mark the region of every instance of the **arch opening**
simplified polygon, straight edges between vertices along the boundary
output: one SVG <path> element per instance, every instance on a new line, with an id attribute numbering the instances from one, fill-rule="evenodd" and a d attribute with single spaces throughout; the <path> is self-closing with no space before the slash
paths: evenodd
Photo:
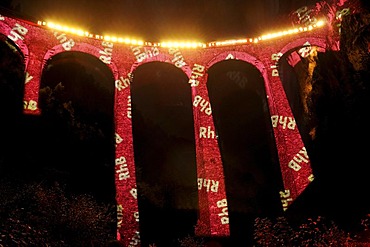
<path id="1" fill-rule="evenodd" d="M 133 81 L 131 85 L 131 93 L 134 153 L 138 192 L 138 203 L 140 215 L 140 233 L 142 245 L 146 246 L 155 243 L 161 246 L 176 246 L 178 239 L 194 234 L 194 227 L 197 221 L 198 201 L 198 196 L 195 145 L 194 124 L 192 108 L 191 91 L 186 74 L 180 69 L 171 64 L 163 62 L 149 62 L 138 67 L 133 73 Z"/>
<path id="2" fill-rule="evenodd" d="M 268 106 L 263 77 L 257 68 L 247 62 L 239 60 L 227 60 L 214 64 L 208 71 L 207 86 L 212 107 L 212 112 L 218 138 L 224 170 L 230 222 L 230 240 L 232 244 L 247 246 L 251 245 L 253 240 L 253 224 L 256 217 L 281 215 L 282 211 L 279 196 L 279 191 L 282 187 L 281 177 Z"/>

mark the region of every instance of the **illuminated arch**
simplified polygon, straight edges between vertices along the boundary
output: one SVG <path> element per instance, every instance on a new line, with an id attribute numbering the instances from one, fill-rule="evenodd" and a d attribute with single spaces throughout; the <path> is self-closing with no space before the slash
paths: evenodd
<path id="1" fill-rule="evenodd" d="M 305 120 L 308 113 L 307 105 L 305 102 L 305 98 L 307 95 L 311 84 L 305 80 L 299 81 L 296 76 L 295 67 L 304 58 L 309 56 L 314 50 L 318 52 L 325 52 L 328 46 L 327 40 L 316 37 L 309 37 L 305 38 L 301 38 L 287 44 L 280 51 L 281 56 L 278 62 L 279 78 L 282 84 L 293 113 L 301 133 L 302 138 L 307 148 L 310 152 L 310 142 L 311 138 L 309 133 L 310 129 L 309 123 Z M 284 70 L 288 65 L 290 69 Z M 296 81 L 292 81 L 293 77 L 294 77 Z"/>
<path id="2" fill-rule="evenodd" d="M 214 222 L 219 222 L 219 216 L 214 207 L 210 205 L 210 199 L 205 194 L 199 193 L 199 202 L 201 210 L 200 211 L 200 222 L 197 229 L 199 235 L 228 235 L 228 227 L 220 233 L 219 224 Z M 122 219 L 122 222 L 131 222 L 130 227 L 125 226 L 125 229 L 119 229 L 118 234 L 125 236 L 135 236 L 130 239 L 135 238 L 136 232 L 139 232 L 139 227 L 135 220 L 134 216 L 138 210 L 137 202 L 137 198 L 133 198 L 132 191 L 136 191 L 136 181 L 133 180 L 127 183 L 127 186 L 120 186 L 120 191 L 122 191 L 119 196 L 119 201 L 126 202 L 125 210 L 129 212 L 129 217 Z M 132 123 L 127 121 L 126 122 L 125 126 L 130 128 L 126 130 L 126 137 L 131 137 L 122 140 L 117 147 L 117 153 L 121 153 L 119 150 L 120 146 L 126 146 L 126 150 L 129 146 L 132 153 L 127 155 L 129 158 L 125 157 L 125 160 L 131 160 L 131 162 L 127 162 L 127 165 L 132 174 L 135 170 L 133 155 L 132 138 Z M 138 67 L 143 64 L 156 61 L 169 63 L 174 65 L 177 67 L 174 62 L 171 61 L 172 57 L 166 53 L 160 53 L 157 55 L 148 57 L 141 61 L 137 61 L 131 66 L 130 73 L 131 73 Z M 198 174 L 203 174 L 204 169 L 203 166 L 203 159 L 205 155 L 205 150 L 196 145 Z M 214 181 L 221 181 L 219 188 L 222 200 L 226 196 L 222 196 L 225 194 L 223 178 L 223 173 L 219 174 L 217 172 L 217 177 Z M 193 106 L 193 110 L 195 130 L 200 128 L 200 118 L 198 118 L 198 109 Z M 193 71 L 187 64 L 186 64 L 180 68 L 186 74 L 189 79 Z M 126 101 L 130 101 L 130 89 L 127 89 L 124 96 L 122 91 L 122 97 L 126 97 Z M 197 95 L 197 91 L 193 86 L 192 93 L 193 102 Z M 117 120 L 118 127 L 122 125 L 123 121 Z M 199 134 L 196 134 L 196 141 L 199 145 Z M 209 219 L 211 214 L 213 215 L 213 225 Z M 215 150 L 217 156 L 220 156 L 219 152 Z M 122 156 L 117 155 L 117 161 Z M 121 97 L 118 94 L 118 101 Z M 123 117 L 120 119 L 129 119 Z M 213 212 L 211 213 L 210 212 L 213 208 Z M 124 113 L 127 110 L 123 110 Z M 216 158 L 220 160 L 220 157 Z M 131 203 L 127 203 L 128 200 Z M 213 201 L 215 204 L 217 201 Z"/>
<path id="3" fill-rule="evenodd" d="M 266 94 L 268 98 L 268 103 L 273 124 L 274 129 L 275 141 L 277 147 L 283 182 L 285 190 L 280 193 L 284 211 L 293 202 L 308 185 L 311 181 L 312 176 L 312 172 L 309 159 L 301 137 L 295 125 L 293 116 L 290 108 L 288 104 L 277 104 L 277 102 L 288 102 L 287 98 L 283 90 L 281 82 L 278 77 L 272 77 L 268 76 L 266 68 L 261 61 L 245 52 L 230 51 L 232 52 L 224 52 L 213 59 L 209 64 L 213 64 L 226 58 L 243 60 L 255 66 L 260 72 L 264 79 Z M 285 125 L 289 118 L 291 122 L 290 128 L 279 129 L 279 124 L 277 124 L 280 120 L 276 119 L 283 119 Z M 303 40 L 307 41 L 308 40 L 303 38 L 286 45 L 285 48 L 287 50 L 291 47 L 296 46 Z M 295 159 L 300 160 L 301 157 L 305 164 L 304 168 L 301 169 L 302 166 L 297 164 Z M 292 146 L 291 142 L 295 142 L 297 146 Z M 318 39 L 314 38 L 312 39 L 315 41 Z M 296 149 L 300 146 L 300 150 Z M 295 157 L 299 155 L 299 159 Z"/>
<path id="4" fill-rule="evenodd" d="M 113 62 L 108 63 L 104 63 L 104 61 L 101 61 L 100 56 L 99 49 L 96 47 L 92 45 L 85 43 L 76 43 L 73 47 L 73 48 L 69 50 L 65 50 L 62 44 L 57 45 L 47 50 L 48 51 L 44 54 L 42 66 L 41 70 L 43 70 L 46 63 L 51 57 L 58 54 L 62 52 L 69 52 L 67 51 L 76 52 L 81 52 L 92 55 L 98 59 L 103 63 L 110 68 L 116 81 L 118 78 L 118 70 L 116 64 Z"/>
<path id="5" fill-rule="evenodd" d="M 218 133 L 220 147 L 225 175 L 226 191 L 228 198 L 230 225 L 230 235 L 236 245 L 240 243 L 246 244 L 253 239 L 252 234 L 253 222 L 251 218 L 256 215 L 282 215 L 282 210 L 279 199 L 279 192 L 282 187 L 281 177 L 274 139 L 265 89 L 264 80 L 259 70 L 252 64 L 240 59 L 228 59 L 216 63 L 208 69 L 207 87 L 209 91 L 215 123 Z"/>
<path id="6" fill-rule="evenodd" d="M 267 74 L 266 68 L 262 61 L 246 52 L 234 51 L 227 51 L 218 55 L 211 60 L 207 65 L 208 68 L 215 64 L 216 63 L 224 60 L 231 59 L 241 60 L 246 62 L 254 66 L 259 70 L 261 74 L 264 79 L 265 84 L 265 88 L 267 96 L 270 97 L 270 93 L 269 78 Z"/>
<path id="7" fill-rule="evenodd" d="M 137 196 L 136 167 L 135 168 L 133 141 L 132 131 L 131 110 L 131 92 L 130 85 L 132 78 L 130 78 L 131 75 L 139 66 L 147 63 L 156 61 L 169 63 L 175 65 L 170 55 L 165 53 L 158 53 L 158 55 L 154 49 L 154 54 L 152 53 L 144 59 L 135 61 L 131 66 L 127 77 L 122 77 L 116 80 L 115 121 L 116 125 L 116 188 L 119 219 L 118 220 L 117 235 L 119 239 L 123 236 L 130 236 L 125 238 L 125 241 L 134 242 L 139 238 L 139 213 Z M 180 68 L 188 77 L 191 72 L 187 64 Z M 125 214 L 121 213 L 124 209 Z M 120 86 L 116 87 L 118 82 Z M 131 173 L 127 173 L 128 169 Z"/>
<path id="8" fill-rule="evenodd" d="M 198 168 L 198 183 L 201 184 L 203 180 L 207 181 L 209 180 L 217 183 L 217 193 L 213 193 L 208 191 L 200 190 L 199 195 L 200 204 L 199 209 L 200 211 L 199 222 L 196 229 L 198 235 L 205 235 L 228 236 L 230 233 L 228 215 L 220 212 L 228 212 L 225 183 L 225 179 L 219 146 L 217 138 L 202 138 L 201 130 L 208 129 L 210 136 L 215 135 L 216 131 L 211 109 L 209 104 L 209 109 L 201 110 L 200 107 L 194 107 L 194 120 L 197 146 Z M 253 64 L 258 64 L 261 74 L 263 74 L 265 79 L 267 78 L 263 64 L 253 57 L 245 52 L 231 51 L 224 51 L 211 59 L 205 66 L 204 72 L 214 64 L 227 59 L 238 59 L 245 60 Z M 199 78 L 199 86 L 193 87 L 194 97 L 194 105 L 199 104 L 206 105 L 209 100 L 207 85 L 208 74 L 204 73 L 204 76 Z"/>
<path id="9" fill-rule="evenodd" d="M 197 210 L 198 206 L 195 143 L 191 89 L 188 83 L 188 78 L 184 71 L 169 62 L 152 60 L 140 64 L 134 72 L 131 86 L 133 109 L 133 139 L 135 146 L 135 166 L 140 172 L 137 177 L 139 198 L 138 202 L 139 206 L 140 224 L 141 232 L 145 246 L 154 242 L 167 246 L 171 245 L 167 241 L 174 238 L 174 231 L 182 232 L 185 228 L 191 233 L 197 220 Z M 167 203 L 172 204 L 170 211 Z M 157 199 L 151 199 L 154 195 Z M 176 222 L 184 222 L 179 224 Z"/>
<path id="10" fill-rule="evenodd" d="M 316 46 L 321 48 L 324 52 L 327 48 L 327 44 L 328 45 L 326 40 L 322 38 L 310 37 L 306 37 L 308 38 L 300 38 L 288 43 L 280 50 L 280 54 L 284 55 L 286 53 L 295 49 L 304 47 L 307 41 L 312 46 Z"/>
<path id="11" fill-rule="evenodd" d="M 10 37 L 13 37 L 12 32 L 13 31 L 12 28 L 5 23 L 0 21 L 0 32 L 15 44 L 16 44 L 22 53 L 24 57 L 24 62 L 26 71 L 27 71 L 29 60 L 29 51 L 28 46 L 24 43 L 23 39 L 17 39 L 14 41 L 15 40 Z"/>
<path id="12" fill-rule="evenodd" d="M 147 63 L 156 61 L 159 62 L 164 62 L 172 64 L 183 71 L 189 78 L 191 74 L 191 69 L 188 64 L 186 64 L 183 66 L 176 66 L 176 63 L 172 61 L 172 57 L 169 54 L 161 52 L 160 53 L 158 49 L 158 54 L 152 55 L 154 56 L 149 56 L 141 61 L 137 61 L 132 64 L 130 71 L 130 73 L 133 73 L 134 70 L 141 65 Z"/>

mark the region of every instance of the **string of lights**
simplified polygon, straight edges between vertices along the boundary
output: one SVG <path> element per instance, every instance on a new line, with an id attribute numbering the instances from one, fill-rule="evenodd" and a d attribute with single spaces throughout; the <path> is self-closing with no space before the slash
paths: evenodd
<path id="1" fill-rule="evenodd" d="M 220 41 L 215 41 L 206 43 L 194 41 L 174 41 L 152 42 L 144 41 L 132 38 L 125 37 L 121 37 L 106 35 L 93 34 L 87 31 L 77 28 L 71 27 L 50 21 L 38 21 L 37 25 L 55 30 L 80 36 L 83 36 L 96 39 L 103 40 L 115 43 L 121 43 L 129 45 L 150 46 L 174 48 L 199 48 L 216 47 L 223 46 L 238 45 L 252 43 L 259 43 L 259 42 L 276 38 L 289 35 L 293 35 L 299 33 L 311 31 L 315 29 L 323 27 L 325 24 L 325 20 L 319 20 L 313 24 L 307 26 L 294 28 L 266 34 L 262 35 L 258 37 L 251 38 L 235 39 Z"/>

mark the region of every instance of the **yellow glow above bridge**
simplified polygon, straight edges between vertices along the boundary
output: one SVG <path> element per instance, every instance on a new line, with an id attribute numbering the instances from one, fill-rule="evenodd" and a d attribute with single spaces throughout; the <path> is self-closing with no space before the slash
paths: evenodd
<path id="1" fill-rule="evenodd" d="M 318 28 L 325 26 L 325 21 L 319 19 L 315 24 L 307 26 L 284 30 L 276 32 L 270 33 L 265 34 L 258 37 L 251 38 L 235 39 L 220 41 L 215 41 L 207 43 L 200 42 L 196 41 L 174 41 L 152 42 L 143 41 L 139 39 L 131 38 L 126 38 L 109 35 L 104 35 L 92 34 L 79 28 L 71 27 L 56 23 L 43 21 L 38 21 L 38 25 L 47 27 L 51 29 L 80 36 L 84 36 L 101 40 L 103 40 L 115 43 L 123 43 L 128 45 L 149 46 L 155 46 L 173 48 L 199 48 L 214 47 L 223 46 L 238 45 L 252 43 L 258 43 L 262 41 L 269 40 L 289 35 L 293 35 L 299 33 L 311 31 Z"/>

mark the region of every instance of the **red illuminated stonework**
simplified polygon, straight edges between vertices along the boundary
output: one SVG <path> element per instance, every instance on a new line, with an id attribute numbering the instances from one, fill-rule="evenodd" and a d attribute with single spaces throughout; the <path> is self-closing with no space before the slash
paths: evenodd
<path id="1" fill-rule="evenodd" d="M 333 28 L 333 22 L 329 22 L 319 29 L 262 41 L 228 46 L 216 46 L 192 49 L 169 48 L 158 46 L 133 46 L 55 31 L 17 19 L 1 16 L 0 21 L 0 33 L 6 36 L 16 44 L 24 55 L 27 75 L 24 96 L 24 111 L 28 114 L 41 114 L 37 106 L 40 82 L 44 66 L 51 57 L 66 51 L 78 51 L 90 54 L 98 58 L 111 69 L 115 80 L 115 121 L 116 149 L 115 174 L 118 217 L 117 238 L 124 236 L 125 246 L 140 246 L 139 217 L 136 187 L 131 114 L 130 74 L 140 65 L 153 61 L 170 63 L 183 70 L 189 79 L 189 85 L 192 89 L 192 95 L 197 163 L 199 198 L 199 216 L 196 233 L 200 235 L 213 236 L 229 236 L 228 210 L 222 161 L 217 138 L 200 138 L 200 132 L 205 125 L 211 131 L 215 130 L 206 84 L 207 80 L 207 69 L 216 63 L 228 59 L 242 60 L 255 66 L 263 76 L 279 159 L 284 188 L 280 193 L 282 205 L 285 209 L 301 194 L 313 179 L 310 160 L 297 127 L 277 70 L 277 62 L 282 55 L 293 49 L 297 50 L 309 44 L 322 50 L 338 48 L 339 37 Z M 315 17 L 311 15 L 326 14 L 318 4 L 316 9 L 304 8 L 294 14 L 295 25 L 300 21 L 306 24 Z M 345 1 L 333 3 L 330 15 L 346 8 Z M 204 181 L 210 181 L 209 190 L 202 187 Z M 334 15 L 329 20 L 336 20 Z"/>

